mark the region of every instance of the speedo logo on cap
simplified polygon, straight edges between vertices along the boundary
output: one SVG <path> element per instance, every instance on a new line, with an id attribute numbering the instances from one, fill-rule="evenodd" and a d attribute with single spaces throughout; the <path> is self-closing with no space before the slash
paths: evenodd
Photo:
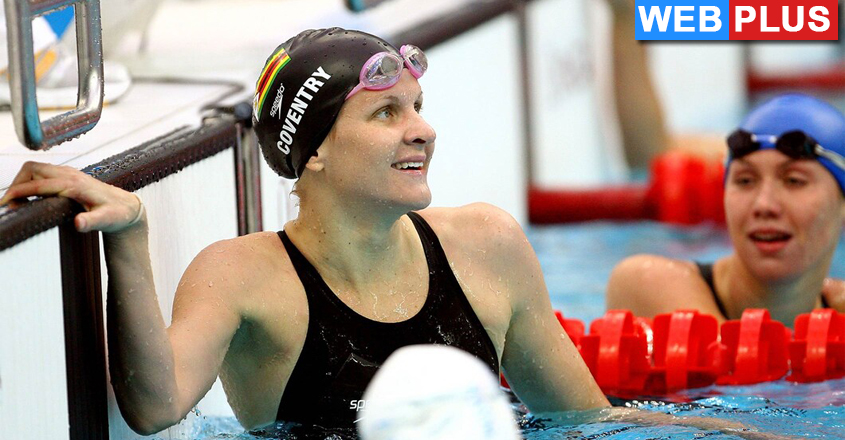
<path id="1" fill-rule="evenodd" d="M 258 121 L 271 85 L 280 70 L 289 62 L 291 58 L 286 52 L 284 48 L 279 48 L 279 50 L 271 56 L 270 60 L 265 67 L 260 75 L 253 101 L 253 115 L 256 121 Z"/>
<path id="2" fill-rule="evenodd" d="M 307 109 L 309 102 L 325 83 L 317 78 L 326 80 L 330 79 L 332 75 L 327 74 L 320 65 L 305 81 L 296 94 L 286 115 L 282 129 L 279 134 L 280 139 L 277 143 L 277 148 L 284 154 L 290 154 L 290 147 L 293 142 L 293 136 L 296 132 L 299 124 Z"/>

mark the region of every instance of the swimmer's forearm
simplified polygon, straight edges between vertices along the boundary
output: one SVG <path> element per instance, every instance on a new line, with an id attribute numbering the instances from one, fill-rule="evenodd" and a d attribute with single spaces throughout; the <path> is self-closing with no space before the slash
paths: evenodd
<path id="1" fill-rule="evenodd" d="M 177 422 L 181 418 L 177 409 L 178 400 L 173 353 L 155 290 L 149 254 L 147 222 L 145 217 L 140 223 L 118 233 L 104 234 L 105 257 L 108 273 L 108 289 L 107 312 L 110 370 L 117 400 L 124 418 L 135 431 L 144 434 L 155 433 Z"/>
<path id="2" fill-rule="evenodd" d="M 772 440 L 793 439 L 793 437 L 758 431 L 751 426 L 727 420 L 705 417 L 679 417 L 659 412 L 630 408 L 614 407 L 598 412 L 596 416 L 590 417 L 592 422 L 615 421 L 653 426 L 658 425 L 676 425 L 689 426 L 709 431 L 719 431 L 725 434 L 731 435 L 750 440 L 768 439 Z"/>

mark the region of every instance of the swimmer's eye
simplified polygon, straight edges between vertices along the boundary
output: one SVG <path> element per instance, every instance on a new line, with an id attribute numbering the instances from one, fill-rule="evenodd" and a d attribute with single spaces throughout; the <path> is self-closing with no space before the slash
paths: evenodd
<path id="1" fill-rule="evenodd" d="M 393 111 L 391 107 L 389 105 L 378 110 L 373 114 L 373 118 L 378 119 L 387 119 L 391 116 L 393 115 Z"/>
<path id="2" fill-rule="evenodd" d="M 786 176 L 784 180 L 787 186 L 794 188 L 799 188 L 803 187 L 807 185 L 807 180 L 801 177 L 795 176 Z"/>
<path id="3" fill-rule="evenodd" d="M 739 175 L 741 176 L 736 176 L 730 181 L 735 185 L 741 187 L 747 187 L 753 184 L 754 180 L 751 176 L 745 175 Z"/>

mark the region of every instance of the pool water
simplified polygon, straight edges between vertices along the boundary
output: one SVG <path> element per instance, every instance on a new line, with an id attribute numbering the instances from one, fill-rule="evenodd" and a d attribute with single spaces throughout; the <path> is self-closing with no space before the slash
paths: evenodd
<path id="1" fill-rule="evenodd" d="M 653 253 L 675 258 L 711 261 L 730 253 L 730 242 L 724 229 L 713 225 L 677 227 L 651 222 L 620 223 L 592 222 L 574 225 L 534 227 L 526 231 L 541 263 L 553 305 L 568 317 L 580 319 L 586 324 L 604 314 L 604 289 L 613 265 L 627 256 L 638 253 Z M 741 423 L 758 428 L 762 432 L 809 438 L 845 438 L 845 379 L 809 384 L 793 384 L 784 380 L 747 386 L 714 386 L 680 392 L 668 397 L 648 397 L 636 400 L 613 400 L 614 405 L 633 407 L 675 415 L 713 417 Z M 524 436 L 528 440 L 585 439 L 662 439 L 739 438 L 716 431 L 707 431 L 678 425 L 666 426 L 647 426 L 615 422 L 583 423 L 584 413 L 562 413 L 553 417 L 535 418 L 515 403 L 514 407 Z M 216 418 L 208 417 L 198 426 L 195 435 L 198 440 L 225 439 L 251 440 L 268 438 L 287 439 L 341 439 L 349 437 L 350 432 L 299 431 L 286 425 L 255 433 L 245 433 L 234 418 Z M 832 276 L 845 278 L 845 244 L 841 239 L 830 271 Z"/>

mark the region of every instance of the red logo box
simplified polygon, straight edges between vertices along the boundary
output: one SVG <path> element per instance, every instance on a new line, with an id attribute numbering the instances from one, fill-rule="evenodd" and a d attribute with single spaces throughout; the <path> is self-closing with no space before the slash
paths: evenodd
<path id="1" fill-rule="evenodd" d="M 764 1 L 744 0 L 730 0 L 729 40 L 838 40 L 838 0 L 768 0 Z"/>

